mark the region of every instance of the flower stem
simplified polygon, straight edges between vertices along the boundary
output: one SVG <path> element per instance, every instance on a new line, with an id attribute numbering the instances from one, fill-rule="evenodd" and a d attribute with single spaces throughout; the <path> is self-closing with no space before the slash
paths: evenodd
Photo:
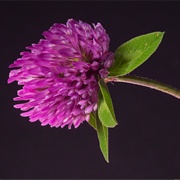
<path id="1" fill-rule="evenodd" d="M 105 79 L 106 84 L 108 82 L 120 82 L 133 84 L 142 86 L 150 88 L 161 91 L 162 92 L 166 93 L 175 97 L 179 99 L 180 99 L 180 90 L 176 89 L 177 88 L 172 87 L 169 85 L 164 84 L 160 82 L 159 82 L 146 78 L 134 76 L 123 76 L 119 77 L 109 77 Z"/>

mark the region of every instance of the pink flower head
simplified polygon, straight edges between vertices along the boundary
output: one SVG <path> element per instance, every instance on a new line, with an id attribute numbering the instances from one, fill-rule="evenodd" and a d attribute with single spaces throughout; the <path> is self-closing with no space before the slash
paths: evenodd
<path id="1" fill-rule="evenodd" d="M 18 81 L 18 85 L 23 85 L 22 89 L 17 92 L 18 97 L 14 98 L 15 101 L 27 101 L 24 103 L 13 106 L 22 110 L 21 116 L 28 116 L 31 122 L 39 120 L 42 126 L 49 124 L 52 127 L 63 127 L 68 124 L 69 130 L 73 124 L 76 129 L 84 120 L 88 121 L 90 118 L 90 113 L 97 110 L 98 92 L 98 79 L 107 77 L 108 73 L 108 68 L 113 64 L 113 54 L 108 51 L 110 39 L 106 32 L 100 23 L 92 26 L 81 21 L 78 22 L 72 19 L 69 19 L 66 24 L 54 24 L 49 30 L 44 32 L 45 39 L 41 39 L 37 44 L 33 44 L 26 48 L 30 51 L 21 52 L 22 57 L 17 59 L 14 63 L 10 65 L 10 68 L 17 68 L 10 71 L 8 82 Z"/>

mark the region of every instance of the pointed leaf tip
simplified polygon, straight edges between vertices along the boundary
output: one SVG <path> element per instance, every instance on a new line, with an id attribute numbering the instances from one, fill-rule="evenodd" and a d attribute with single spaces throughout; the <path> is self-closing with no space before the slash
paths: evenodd
<path id="1" fill-rule="evenodd" d="M 99 142 L 99 144 L 100 148 L 105 160 L 106 160 L 107 163 L 109 163 L 109 147 L 108 132 L 108 128 L 103 125 L 97 117 L 96 125 L 97 129 L 97 134 Z"/>

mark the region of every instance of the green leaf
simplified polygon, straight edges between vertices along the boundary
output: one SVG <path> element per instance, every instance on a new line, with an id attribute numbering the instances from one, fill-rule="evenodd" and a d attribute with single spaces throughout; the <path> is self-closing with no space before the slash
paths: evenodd
<path id="1" fill-rule="evenodd" d="M 154 32 L 152 33 L 151 33 L 139 36 L 132 39 L 123 44 L 119 47 L 117 49 L 115 52 L 115 62 L 111 68 L 109 70 L 109 76 L 123 76 L 129 73 L 146 61 L 151 55 L 155 52 L 163 38 L 164 32 Z"/>
<path id="2" fill-rule="evenodd" d="M 108 128 L 103 125 L 97 117 L 96 125 L 97 129 L 97 134 L 98 138 L 101 151 L 106 161 L 109 163 L 109 159 L 108 146 L 109 148 L 108 141 Z"/>
<path id="3" fill-rule="evenodd" d="M 108 87 L 107 87 L 105 82 L 101 79 L 98 83 L 99 83 L 100 91 L 99 90 L 98 105 L 98 116 L 103 125 L 107 127 L 113 127 L 117 125 L 117 123 L 114 112 L 113 105 L 110 95 L 109 90 L 108 92 Z"/>
<path id="4" fill-rule="evenodd" d="M 96 130 L 97 130 L 96 123 L 96 119 L 94 115 L 93 114 L 92 112 L 90 115 L 90 120 L 87 122 Z"/>

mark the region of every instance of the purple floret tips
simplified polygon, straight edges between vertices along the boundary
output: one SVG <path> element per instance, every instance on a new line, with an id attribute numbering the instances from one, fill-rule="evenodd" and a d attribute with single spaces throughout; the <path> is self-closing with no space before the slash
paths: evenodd
<path id="1" fill-rule="evenodd" d="M 98 93 L 99 89 L 98 83 L 98 79 L 108 77 L 108 68 L 111 67 L 114 58 L 114 54 L 108 51 L 110 39 L 105 30 L 100 23 L 90 25 L 81 21 L 78 22 L 70 18 L 65 25 L 56 23 L 47 31 L 44 32 L 45 39 L 41 39 L 37 44 L 33 44 L 26 48 L 31 51 L 21 52 L 21 58 L 19 58 L 12 64 L 8 67 L 16 69 L 10 71 L 8 82 L 18 81 L 18 85 L 23 85 L 22 89 L 18 91 L 18 97 L 14 98 L 15 101 L 27 101 L 24 103 L 13 106 L 22 110 L 21 116 L 25 117 L 29 117 L 30 122 L 40 121 L 42 126 L 49 125 L 52 127 L 63 127 L 67 125 L 70 130 L 72 125 L 76 128 L 84 121 L 89 121 L 90 117 L 90 113 L 97 110 Z"/>

